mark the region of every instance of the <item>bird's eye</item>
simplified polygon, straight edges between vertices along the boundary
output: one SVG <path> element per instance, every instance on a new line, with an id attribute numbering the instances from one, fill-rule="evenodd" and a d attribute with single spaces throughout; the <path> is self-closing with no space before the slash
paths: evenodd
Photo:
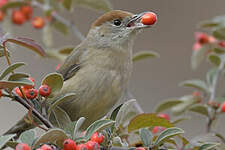
<path id="1" fill-rule="evenodd" d="M 119 19 L 115 19 L 117 20 L 114 20 L 114 25 L 119 26 L 121 25 L 121 21 Z"/>

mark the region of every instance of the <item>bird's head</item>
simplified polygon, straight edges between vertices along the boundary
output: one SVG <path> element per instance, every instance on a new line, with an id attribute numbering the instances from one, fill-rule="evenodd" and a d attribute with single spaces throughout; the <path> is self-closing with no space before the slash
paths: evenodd
<path id="1" fill-rule="evenodd" d="M 148 28 L 152 26 L 153 25 L 147 25 L 142 22 L 142 18 L 145 14 L 150 12 L 145 12 L 138 14 L 133 14 L 129 12 L 118 10 L 114 10 L 109 12 L 108 12 L 98 18 L 91 26 L 91 28 L 88 34 L 87 39 L 91 41 L 95 40 L 94 41 L 95 44 L 107 47 L 118 46 L 126 46 L 130 44 L 128 43 L 133 43 L 133 38 L 144 28 Z"/>

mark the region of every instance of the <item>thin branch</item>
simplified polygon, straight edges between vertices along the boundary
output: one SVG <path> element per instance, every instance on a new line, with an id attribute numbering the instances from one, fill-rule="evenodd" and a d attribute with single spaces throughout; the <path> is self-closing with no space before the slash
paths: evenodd
<path id="1" fill-rule="evenodd" d="M 78 37 L 82 42 L 85 38 L 83 35 L 77 28 L 72 21 L 69 21 L 62 17 L 56 12 L 55 11 L 51 13 L 52 17 L 57 20 L 61 22 L 67 26 L 67 27 L 71 29 L 75 36 Z M 45 11 L 46 9 L 43 5 L 36 1 L 34 1 L 33 0 L 32 5 L 37 7 Z"/>
<path id="2" fill-rule="evenodd" d="M 48 120 L 44 117 L 35 109 L 32 110 L 33 115 L 34 115 L 48 128 L 53 128 L 54 127 L 50 122 L 49 120 Z M 14 97 L 15 95 L 14 99 L 21 104 L 26 108 L 29 110 L 33 107 L 29 105 L 25 100 L 21 98 L 13 92 Z"/>

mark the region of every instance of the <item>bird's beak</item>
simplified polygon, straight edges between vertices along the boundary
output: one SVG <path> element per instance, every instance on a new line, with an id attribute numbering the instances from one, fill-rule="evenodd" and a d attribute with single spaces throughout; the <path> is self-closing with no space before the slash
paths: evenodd
<path id="1" fill-rule="evenodd" d="M 145 28 L 149 28 L 153 25 L 145 25 L 141 22 L 142 18 L 142 15 L 143 17 L 146 13 L 150 13 L 148 12 L 144 12 L 142 13 L 133 15 L 132 17 L 128 22 L 126 26 L 132 28 L 136 29 Z"/>

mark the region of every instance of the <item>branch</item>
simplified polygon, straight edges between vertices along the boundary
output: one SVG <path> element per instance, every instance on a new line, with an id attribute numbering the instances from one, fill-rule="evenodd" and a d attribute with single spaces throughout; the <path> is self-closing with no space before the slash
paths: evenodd
<path id="1" fill-rule="evenodd" d="M 72 21 L 69 21 L 62 17 L 56 12 L 55 11 L 51 13 L 52 17 L 57 20 L 61 22 L 67 26 L 67 27 L 71 29 L 75 36 L 78 37 L 82 42 L 85 38 L 81 32 L 79 31 Z M 43 6 L 43 5 L 36 1 L 34 1 L 33 0 L 32 5 L 37 7 L 45 11 L 46 9 L 47 8 Z"/>
<path id="2" fill-rule="evenodd" d="M 31 106 L 23 99 L 17 95 L 13 92 L 14 98 L 15 100 L 21 104 L 26 108 L 28 109 L 28 110 L 32 109 L 32 113 L 34 114 L 32 115 L 34 115 L 48 128 L 53 128 L 54 127 L 50 122 L 50 121 L 45 118 L 35 109 L 33 109 L 32 108 L 32 106 Z"/>

